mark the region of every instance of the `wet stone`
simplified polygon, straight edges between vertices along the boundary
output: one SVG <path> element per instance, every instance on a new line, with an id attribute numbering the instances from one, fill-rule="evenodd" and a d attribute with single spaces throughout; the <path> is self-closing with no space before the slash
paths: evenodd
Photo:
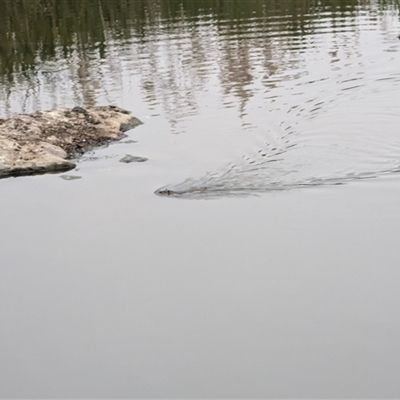
<path id="1" fill-rule="evenodd" d="M 2 119 L 0 125 L 0 178 L 12 176 L 39 174 L 50 172 L 60 172 L 70 170 L 76 167 L 74 160 L 80 157 L 86 152 L 94 148 L 106 145 L 111 142 L 125 137 L 124 132 L 142 124 L 140 120 L 130 115 L 130 112 L 115 106 L 100 106 L 91 108 L 75 107 L 71 109 L 62 108 L 28 114 L 20 114 L 8 119 Z M 140 158 L 134 161 L 140 162 L 145 161 Z"/>
<path id="2" fill-rule="evenodd" d="M 137 140 L 129 139 L 130 140 L 125 140 L 118 143 L 122 144 L 133 144 L 138 142 Z"/>
<path id="3" fill-rule="evenodd" d="M 78 180 L 82 178 L 81 176 L 73 175 L 60 175 L 60 178 L 67 181 Z"/>
<path id="4" fill-rule="evenodd" d="M 120 162 L 124 163 L 141 162 L 145 162 L 149 159 L 148 158 L 144 157 L 129 155 L 127 155 L 125 156 L 119 160 Z"/>

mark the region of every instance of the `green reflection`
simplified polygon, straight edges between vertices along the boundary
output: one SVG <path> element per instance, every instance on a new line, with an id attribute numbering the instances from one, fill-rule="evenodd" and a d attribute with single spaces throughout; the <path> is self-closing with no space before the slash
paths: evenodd
<path id="1" fill-rule="evenodd" d="M 68 104 L 90 106 L 97 104 L 99 92 L 106 103 L 119 102 L 123 89 L 123 74 L 133 74 L 140 77 L 140 91 L 143 98 L 152 109 L 161 103 L 172 125 L 184 114 L 198 113 L 198 93 L 206 88 L 211 77 L 217 78 L 222 97 L 234 96 L 239 103 L 239 115 L 243 114 L 247 103 L 254 94 L 253 84 L 261 84 L 268 91 L 273 89 L 278 82 L 294 79 L 307 72 L 303 52 L 321 50 L 327 54 L 330 62 L 335 62 L 338 50 L 343 51 L 349 58 L 359 47 L 358 36 L 363 27 L 358 23 L 360 15 L 371 15 L 371 24 L 379 25 L 380 29 L 387 30 L 384 15 L 398 15 L 398 0 L 320 0 L 59 0 L 0 0 L 0 111 L 3 115 L 42 108 L 42 102 L 47 102 L 46 108 Z M 320 47 L 326 33 L 332 34 L 331 48 Z"/>
<path id="2" fill-rule="evenodd" d="M 305 15 L 308 20 L 318 18 L 320 11 L 327 10 L 334 13 L 351 13 L 361 7 L 368 7 L 369 2 L 353 0 L 336 0 L 318 2 L 309 0 L 188 0 L 66 0 L 0 0 L 0 75 L 12 79 L 12 73 L 33 70 L 36 62 L 54 59 L 58 49 L 62 49 L 62 55 L 67 58 L 74 46 L 82 53 L 96 48 L 100 57 L 104 57 L 106 33 L 118 39 L 128 39 L 133 35 L 144 40 L 160 22 L 166 27 L 172 29 L 177 21 L 190 21 L 202 18 L 209 18 L 236 26 L 240 20 L 285 16 L 290 16 L 290 26 L 281 26 L 294 33 L 303 31 Z M 387 6 L 390 2 L 381 1 L 381 7 Z M 244 25 L 241 29 L 248 29 Z"/>

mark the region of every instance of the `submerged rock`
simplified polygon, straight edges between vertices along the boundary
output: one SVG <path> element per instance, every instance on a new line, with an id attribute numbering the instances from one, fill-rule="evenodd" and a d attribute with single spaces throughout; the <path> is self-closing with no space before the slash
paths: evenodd
<path id="1" fill-rule="evenodd" d="M 70 181 L 74 180 L 78 180 L 82 178 L 81 176 L 73 175 L 60 175 L 60 178 L 64 180 Z"/>
<path id="2" fill-rule="evenodd" d="M 123 133 L 141 124 L 140 120 L 130 115 L 130 112 L 115 106 L 100 106 L 85 109 L 81 107 L 75 107 L 71 109 L 57 109 L 29 114 L 20 114 L 8 119 L 0 119 L 0 178 L 12 176 L 39 174 L 49 172 L 68 171 L 76 166 L 74 160 L 90 149 L 124 137 Z"/>
<path id="3" fill-rule="evenodd" d="M 148 158 L 139 156 L 135 156 L 127 154 L 127 155 L 120 159 L 119 161 L 123 163 L 141 162 L 145 162 L 149 159 Z"/>

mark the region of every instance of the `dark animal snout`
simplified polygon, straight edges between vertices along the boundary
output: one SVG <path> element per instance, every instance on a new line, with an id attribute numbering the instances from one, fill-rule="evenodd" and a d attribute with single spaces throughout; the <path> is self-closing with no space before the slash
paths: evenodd
<path id="1" fill-rule="evenodd" d="M 156 190 L 155 194 L 162 196 L 171 196 L 177 193 L 175 193 L 175 192 L 169 189 L 165 188 L 161 189 Z"/>

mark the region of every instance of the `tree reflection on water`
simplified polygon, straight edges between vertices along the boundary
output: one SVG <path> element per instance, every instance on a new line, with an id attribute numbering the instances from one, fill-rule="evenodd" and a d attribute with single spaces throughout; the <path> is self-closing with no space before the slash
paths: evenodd
<path id="1" fill-rule="evenodd" d="M 277 74 L 290 74 L 291 65 L 300 61 L 284 57 L 288 48 L 303 52 L 305 38 L 322 28 L 321 19 L 335 30 L 350 23 L 353 17 L 371 7 L 371 1 L 343 0 L 320 1 L 304 0 L 285 0 L 281 1 L 257 0 L 234 1 L 230 0 L 63 0 L 0 0 L 0 98 L 6 105 L 2 113 L 7 113 L 9 97 L 17 91 L 23 93 L 21 112 L 40 107 L 42 87 L 52 98 L 52 107 L 66 102 L 61 92 L 65 89 L 76 102 L 89 107 L 96 103 L 96 93 L 104 89 L 108 74 L 112 74 L 114 90 L 121 84 L 122 63 L 129 62 L 133 71 L 141 76 L 141 90 L 149 104 L 161 102 L 172 122 L 174 110 L 182 110 L 183 104 L 187 113 L 196 109 L 196 93 L 210 78 L 210 64 L 217 62 L 219 83 L 225 96 L 232 94 L 240 101 L 242 110 L 252 93 L 250 87 L 262 73 L 262 84 L 267 88 L 275 86 L 273 76 Z M 396 1 L 379 1 L 378 10 L 396 7 Z M 162 98 L 167 91 L 168 100 Z M 257 66 L 253 61 L 256 52 Z M 357 30 L 357 24 L 351 28 Z"/>

